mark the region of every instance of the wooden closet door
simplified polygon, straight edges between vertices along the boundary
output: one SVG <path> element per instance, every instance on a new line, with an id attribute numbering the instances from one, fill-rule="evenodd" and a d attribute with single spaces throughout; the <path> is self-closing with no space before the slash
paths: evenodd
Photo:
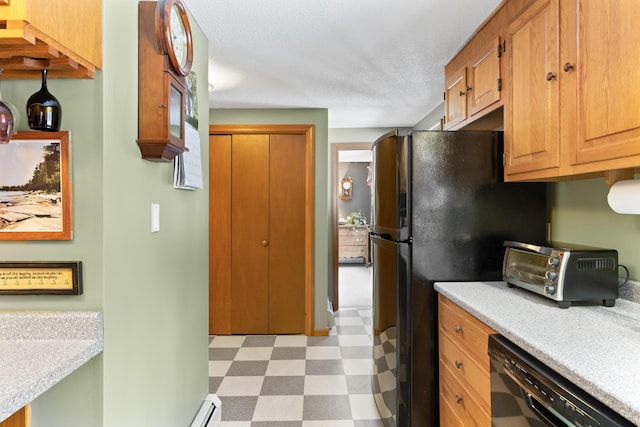
<path id="1" fill-rule="evenodd" d="M 209 162 L 210 166 L 209 185 L 209 309 L 209 334 L 231 334 L 231 204 L 231 139 L 231 135 L 210 135 L 209 146 Z"/>
<path id="2" fill-rule="evenodd" d="M 270 162 L 269 189 L 269 296 L 268 300 L 269 322 L 269 334 L 293 333 L 304 333 L 305 305 L 305 178 L 305 135 L 272 134 L 270 138 L 269 158 Z"/>
<path id="3" fill-rule="evenodd" d="M 232 160 L 231 233 L 231 333 L 250 334 L 268 334 L 269 314 L 268 302 L 269 296 L 269 142 L 269 135 L 240 135 L 232 135 Z"/>

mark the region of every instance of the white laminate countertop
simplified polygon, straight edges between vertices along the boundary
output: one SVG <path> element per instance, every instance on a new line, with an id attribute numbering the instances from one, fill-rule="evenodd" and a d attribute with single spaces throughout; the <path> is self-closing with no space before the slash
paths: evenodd
<path id="1" fill-rule="evenodd" d="M 103 347 L 103 321 L 101 312 L 67 312 L 18 311 L 14 312 L 0 312 L 0 421 L 4 420 L 69 374 L 102 351 Z"/>
<path id="2" fill-rule="evenodd" d="M 519 288 L 508 288 L 504 282 L 437 282 L 434 289 L 553 369 L 640 427 L 640 304 L 619 298 L 613 308 L 594 305 L 577 305 L 563 310 L 553 301 Z"/>

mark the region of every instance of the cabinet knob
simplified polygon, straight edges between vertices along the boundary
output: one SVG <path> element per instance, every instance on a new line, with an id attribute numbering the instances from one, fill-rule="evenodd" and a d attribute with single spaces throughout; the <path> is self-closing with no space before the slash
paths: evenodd
<path id="1" fill-rule="evenodd" d="M 457 360 L 454 361 L 456 368 L 460 369 L 463 365 L 463 363 L 461 361 Z"/>
<path id="2" fill-rule="evenodd" d="M 268 241 L 266 240 L 262 240 L 262 245 L 266 247 L 268 245 Z"/>
<path id="3" fill-rule="evenodd" d="M 461 97 L 466 95 L 466 92 L 464 91 L 460 91 L 459 94 Z"/>
<path id="4" fill-rule="evenodd" d="M 564 68 L 563 68 L 565 72 L 569 72 L 570 71 L 574 68 L 572 64 L 568 62 L 564 64 Z"/>
<path id="5" fill-rule="evenodd" d="M 546 80 L 549 81 L 550 81 L 556 78 L 556 75 L 554 73 L 550 72 L 546 75 Z"/>
<path id="6" fill-rule="evenodd" d="M 467 92 L 471 92 L 472 91 L 472 87 L 471 86 L 467 86 L 466 90 Z"/>
<path id="7" fill-rule="evenodd" d="M 455 401 L 457 404 L 461 404 L 463 399 L 461 396 L 457 395 L 455 397 Z"/>
<path id="8" fill-rule="evenodd" d="M 458 325 L 456 325 L 454 329 L 455 331 L 455 333 L 461 333 L 462 331 L 462 327 Z"/>

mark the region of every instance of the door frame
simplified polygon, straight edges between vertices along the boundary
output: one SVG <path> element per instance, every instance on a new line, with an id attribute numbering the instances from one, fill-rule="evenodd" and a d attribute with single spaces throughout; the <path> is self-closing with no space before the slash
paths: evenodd
<path id="1" fill-rule="evenodd" d="M 360 150 L 364 151 L 371 150 L 373 143 L 335 143 L 333 146 L 332 158 L 333 156 L 332 165 L 333 170 L 332 177 L 332 185 L 331 196 L 333 203 L 332 218 L 333 240 L 332 271 L 333 281 L 332 294 L 333 292 L 332 305 L 333 312 L 339 310 L 339 276 L 338 272 L 339 264 L 338 235 L 339 231 L 338 216 L 338 204 L 339 184 L 340 180 L 339 173 L 339 152 L 349 150 Z"/>
<path id="2" fill-rule="evenodd" d="M 313 258 L 314 238 L 314 207 L 315 187 L 314 172 L 314 146 L 315 142 L 314 125 L 310 124 L 293 125 L 283 124 L 218 124 L 209 126 L 209 136 L 216 135 L 251 134 L 296 134 L 305 136 L 305 285 L 305 335 L 310 336 L 314 335 L 314 262 Z M 211 266 L 209 272 L 209 334 L 231 334 L 231 303 L 225 300 L 230 297 L 230 289 L 231 283 L 215 283 Z M 211 246 L 214 236 L 210 224 L 209 231 L 209 265 L 215 262 L 214 253 Z M 210 197 L 209 206 L 210 218 L 212 212 L 216 212 L 215 197 Z M 209 158 L 210 170 L 214 159 Z M 214 176 L 210 174 L 210 179 Z"/>

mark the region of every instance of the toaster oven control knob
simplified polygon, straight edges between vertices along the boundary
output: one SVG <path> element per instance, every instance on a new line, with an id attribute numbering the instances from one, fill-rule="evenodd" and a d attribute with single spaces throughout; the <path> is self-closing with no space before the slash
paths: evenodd
<path id="1" fill-rule="evenodd" d="M 548 270 L 545 274 L 546 279 L 553 281 L 557 279 L 558 274 L 556 271 L 552 270 Z"/>
<path id="2" fill-rule="evenodd" d="M 544 289 L 547 294 L 551 295 L 555 294 L 556 290 L 556 287 L 553 285 L 546 285 Z"/>
<path id="3" fill-rule="evenodd" d="M 548 258 L 548 264 L 555 267 L 558 267 L 560 263 L 560 261 L 559 257 L 553 256 Z"/>

